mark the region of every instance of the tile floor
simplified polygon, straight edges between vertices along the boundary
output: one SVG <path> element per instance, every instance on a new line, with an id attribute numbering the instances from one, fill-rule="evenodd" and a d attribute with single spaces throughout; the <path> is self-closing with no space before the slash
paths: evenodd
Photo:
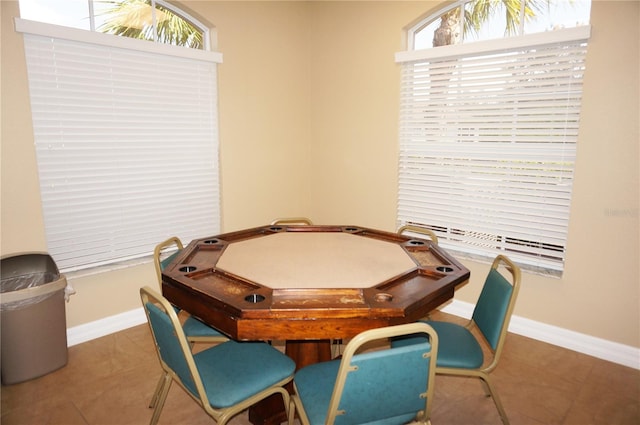
<path id="1" fill-rule="evenodd" d="M 159 376 L 159 368 L 147 325 L 142 325 L 69 348 L 68 366 L 40 378 L 1 388 L 1 425 L 101 425 L 148 424 L 152 412 L 147 406 Z M 509 333 L 501 363 L 493 374 L 496 386 L 512 425 L 578 425 L 601 424 L 640 425 L 640 371 Z M 491 400 L 486 398 L 479 381 L 454 377 L 437 377 L 432 425 L 464 425 L 501 424 L 500 419 Z M 158 424 L 185 424 L 194 425 L 215 423 L 175 384 L 170 391 Z M 230 425 L 249 425 L 246 412 L 231 420 Z M 435 313 L 434 319 L 459 320 L 441 313 Z"/>

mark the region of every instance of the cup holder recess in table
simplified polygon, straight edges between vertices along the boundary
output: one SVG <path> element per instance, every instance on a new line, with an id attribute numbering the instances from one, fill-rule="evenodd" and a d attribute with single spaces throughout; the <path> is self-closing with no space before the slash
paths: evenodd
<path id="1" fill-rule="evenodd" d="M 193 272 L 197 270 L 197 267 L 193 266 L 184 266 L 180 268 L 179 271 L 185 273 L 189 273 Z"/>
<path id="2" fill-rule="evenodd" d="M 375 300 L 378 302 L 389 302 L 393 300 L 393 295 L 392 295 L 388 293 L 379 293 L 375 295 Z"/>
<path id="3" fill-rule="evenodd" d="M 412 239 L 407 242 L 408 245 L 417 246 L 421 246 L 425 245 L 425 242 L 420 240 Z"/>
<path id="4" fill-rule="evenodd" d="M 439 266 L 435 268 L 437 269 L 435 270 L 446 273 L 449 273 L 455 270 L 451 267 L 447 266 Z"/>
<path id="5" fill-rule="evenodd" d="M 263 295 L 257 294 L 249 294 L 243 299 L 246 301 L 250 303 L 257 303 L 261 302 L 265 300 L 265 298 Z"/>

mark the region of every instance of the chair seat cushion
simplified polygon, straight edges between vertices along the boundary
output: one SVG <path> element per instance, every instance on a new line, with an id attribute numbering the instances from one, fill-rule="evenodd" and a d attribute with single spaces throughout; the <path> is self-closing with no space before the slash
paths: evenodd
<path id="1" fill-rule="evenodd" d="M 324 425 L 340 364 L 340 360 L 334 360 L 332 361 L 319 363 L 308 366 L 301 369 L 297 372 L 294 379 L 296 390 L 311 425 Z M 415 418 L 415 414 L 411 414 L 370 422 L 362 425 L 394 425 L 403 424 L 411 421 Z M 341 424 L 341 417 L 339 415 L 334 423 Z M 366 393 L 362 395 L 366 398 Z"/>
<path id="2" fill-rule="evenodd" d="M 232 406 L 293 375 L 295 368 L 295 362 L 287 356 L 268 344 L 259 342 L 238 342 L 230 340 L 193 355 L 201 376 L 210 404 L 215 408 L 222 408 Z"/>
<path id="3" fill-rule="evenodd" d="M 183 325 L 183 329 L 187 338 L 192 337 L 223 337 L 224 335 L 215 329 L 208 325 L 193 317 L 189 316 L 185 321 Z"/>
<path id="4" fill-rule="evenodd" d="M 482 366 L 484 359 L 482 349 L 477 340 L 469 330 L 464 327 L 454 323 L 433 321 L 423 321 L 433 327 L 437 334 L 439 343 L 437 358 L 437 367 L 448 368 L 476 369 Z M 401 346 L 418 343 L 424 341 L 424 337 L 414 336 L 416 337 L 402 337 L 393 339 L 392 346 Z"/>

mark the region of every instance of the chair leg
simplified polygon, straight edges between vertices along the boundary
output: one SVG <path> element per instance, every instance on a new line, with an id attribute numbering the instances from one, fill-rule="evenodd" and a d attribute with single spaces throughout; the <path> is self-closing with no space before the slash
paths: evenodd
<path id="1" fill-rule="evenodd" d="M 291 410 L 291 398 L 289 393 L 287 389 L 282 388 L 280 391 L 281 394 L 283 399 L 283 404 L 285 408 L 285 412 L 288 419 L 291 417 L 292 408 Z"/>
<path id="2" fill-rule="evenodd" d="M 335 339 L 331 341 L 332 349 L 333 349 L 332 356 L 333 359 L 338 358 L 341 356 L 341 347 L 343 343 L 343 339 Z"/>
<path id="3" fill-rule="evenodd" d="M 479 375 L 479 376 L 484 385 L 483 385 L 488 392 L 491 398 L 492 398 L 500 416 L 503 424 L 505 425 L 509 425 L 509 421 L 508 418 L 496 391 L 492 384 L 488 375 L 486 374 Z"/>
<path id="4" fill-rule="evenodd" d="M 161 375 L 156 387 L 149 405 L 149 408 L 154 408 L 156 405 L 160 394 L 162 390 L 162 387 L 165 381 L 164 376 L 165 375 Z"/>
<path id="5" fill-rule="evenodd" d="M 288 425 L 293 425 L 296 417 L 296 414 L 301 425 L 309 425 L 310 423 L 305 411 L 303 407 L 301 406 L 302 404 L 301 400 L 295 395 L 291 395 L 289 398 L 290 402 L 289 403 L 289 410 L 288 414 L 289 420 Z"/>
<path id="6" fill-rule="evenodd" d="M 159 417 L 165 403 L 172 381 L 172 377 L 168 373 L 164 372 L 162 377 L 161 390 L 156 401 L 155 408 L 149 425 L 156 425 L 159 419 Z"/>
<path id="7" fill-rule="evenodd" d="M 216 424 L 219 425 L 226 425 L 231 418 L 233 416 L 227 415 L 222 415 L 216 419 Z"/>
<path id="8" fill-rule="evenodd" d="M 293 399 L 291 397 L 289 405 L 288 420 L 288 425 L 293 425 L 294 420 L 295 416 L 295 403 Z"/>
<path id="9" fill-rule="evenodd" d="M 431 425 L 430 417 L 428 420 L 424 411 L 420 411 L 416 416 L 415 421 L 417 423 L 425 425 Z"/>
<path id="10" fill-rule="evenodd" d="M 489 386 L 485 380 L 481 378 L 480 381 L 485 394 L 488 398 L 492 396 L 491 390 Z"/>

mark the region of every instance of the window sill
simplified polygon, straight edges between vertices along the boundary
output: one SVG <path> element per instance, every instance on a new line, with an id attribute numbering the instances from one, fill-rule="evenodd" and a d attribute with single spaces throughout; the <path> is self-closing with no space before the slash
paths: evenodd
<path id="1" fill-rule="evenodd" d="M 91 267 L 86 269 L 69 271 L 61 270 L 61 272 L 66 276 L 67 280 L 72 280 L 96 275 L 134 267 L 152 262 L 152 255 L 138 258 L 126 260 L 104 265 Z"/>

